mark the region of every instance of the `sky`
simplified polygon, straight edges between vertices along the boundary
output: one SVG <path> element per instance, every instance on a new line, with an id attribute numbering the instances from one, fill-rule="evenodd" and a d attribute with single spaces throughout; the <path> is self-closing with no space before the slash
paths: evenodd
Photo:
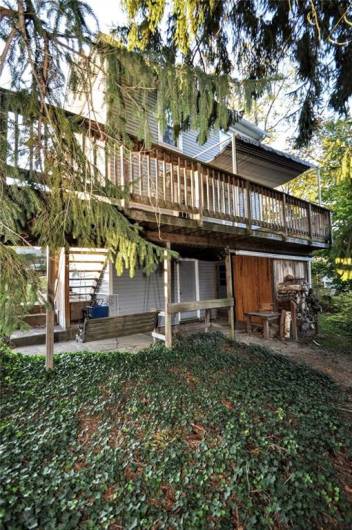
<path id="1" fill-rule="evenodd" d="M 94 11 L 96 16 L 97 16 L 101 31 L 107 32 L 114 27 L 125 24 L 127 20 L 126 16 L 121 8 L 121 1 L 117 0 L 86 0 L 86 3 L 90 5 Z"/>

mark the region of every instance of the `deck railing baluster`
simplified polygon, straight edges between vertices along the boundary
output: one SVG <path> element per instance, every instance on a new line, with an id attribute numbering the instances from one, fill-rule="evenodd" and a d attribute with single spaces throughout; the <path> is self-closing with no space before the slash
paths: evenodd
<path id="1" fill-rule="evenodd" d="M 159 200 L 159 152 L 157 149 L 156 153 L 155 162 L 155 194 L 156 204 L 158 204 Z"/>
<path id="2" fill-rule="evenodd" d="M 188 199 L 187 194 L 188 196 L 187 183 L 187 174 L 186 161 L 183 168 L 184 192 L 184 202 L 186 209 L 188 205 Z"/>
<path id="3" fill-rule="evenodd" d="M 142 156 L 140 150 L 138 153 L 138 176 L 139 182 L 138 180 L 139 190 L 139 195 L 142 196 Z"/>
<path id="4" fill-rule="evenodd" d="M 206 171 L 206 208 L 209 213 L 210 208 L 210 204 L 209 189 L 209 168 L 207 168 Z"/>
<path id="5" fill-rule="evenodd" d="M 163 152 L 162 159 L 162 166 L 163 184 L 163 200 L 166 201 L 166 191 L 167 187 L 166 180 L 166 168 L 165 155 Z"/>
<path id="6" fill-rule="evenodd" d="M 180 159 L 178 156 L 178 162 L 176 170 L 177 170 L 177 201 L 180 206 L 181 204 L 181 184 L 180 165 Z"/>

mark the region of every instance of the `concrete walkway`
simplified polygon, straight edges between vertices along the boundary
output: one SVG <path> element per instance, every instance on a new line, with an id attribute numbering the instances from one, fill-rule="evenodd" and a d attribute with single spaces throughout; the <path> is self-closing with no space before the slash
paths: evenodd
<path id="1" fill-rule="evenodd" d="M 312 344 L 305 344 L 275 339 L 264 340 L 260 334 L 249 334 L 242 332 L 236 332 L 236 341 L 245 344 L 255 344 L 264 346 L 276 353 L 289 358 L 295 362 L 307 364 L 314 369 L 327 375 L 344 388 L 352 392 L 352 355 L 340 355 L 326 351 Z M 150 346 L 153 342 L 150 332 L 113 339 L 109 339 L 85 343 L 81 343 L 74 340 L 54 343 L 54 353 L 93 351 L 122 351 L 135 353 Z M 190 322 L 182 325 L 175 331 L 183 335 L 205 330 L 204 325 L 198 322 Z M 26 354 L 45 354 L 45 345 L 22 346 L 13 350 Z M 211 331 L 220 331 L 228 336 L 229 328 L 224 322 L 212 322 Z"/>
<path id="2" fill-rule="evenodd" d="M 136 352 L 139 350 L 146 348 L 152 344 L 153 340 L 150 333 L 138 334 L 116 339 L 109 339 L 84 343 L 77 342 L 73 340 L 62 342 L 54 343 L 54 353 L 93 351 L 119 351 Z M 15 348 L 14 351 L 26 354 L 45 354 L 45 345 L 24 346 Z"/>

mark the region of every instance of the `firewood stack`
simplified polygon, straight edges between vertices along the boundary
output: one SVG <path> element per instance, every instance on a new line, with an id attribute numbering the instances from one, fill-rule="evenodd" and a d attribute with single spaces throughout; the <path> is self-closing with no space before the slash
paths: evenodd
<path id="1" fill-rule="evenodd" d="M 310 337 L 316 335 L 318 328 L 318 322 L 317 315 L 322 310 L 317 300 L 305 279 L 299 278 L 295 278 L 291 275 L 287 275 L 282 283 L 279 283 L 277 287 L 277 298 L 278 308 L 281 313 L 280 332 L 280 336 L 284 338 L 291 338 L 295 340 L 299 338 Z"/>

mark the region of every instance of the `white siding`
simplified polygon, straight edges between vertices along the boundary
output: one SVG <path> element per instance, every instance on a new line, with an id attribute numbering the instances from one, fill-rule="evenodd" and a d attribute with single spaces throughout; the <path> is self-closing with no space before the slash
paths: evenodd
<path id="1" fill-rule="evenodd" d="M 217 297 L 216 280 L 216 262 L 199 261 L 199 270 L 200 292 L 200 300 L 213 299 Z"/>
<path id="2" fill-rule="evenodd" d="M 200 300 L 214 299 L 217 298 L 217 287 L 216 262 L 212 262 L 200 261 L 199 266 Z M 216 310 L 212 310 L 211 313 L 212 318 L 216 318 Z M 204 311 L 201 311 L 201 318 L 204 314 Z"/>
<path id="3" fill-rule="evenodd" d="M 144 275 L 142 269 L 138 269 L 134 278 L 130 278 L 126 271 L 121 277 L 118 277 L 115 270 L 113 272 L 113 294 L 117 295 L 117 301 L 119 314 L 131 314 L 151 311 L 157 309 L 161 310 L 163 303 L 163 277 L 161 269 L 148 276 Z"/>
<path id="4" fill-rule="evenodd" d="M 163 278 L 162 266 L 157 271 L 148 276 L 144 275 L 141 269 L 137 270 L 135 277 L 131 279 L 126 271 L 121 277 L 117 276 L 114 268 L 112 274 L 112 292 L 117 298 L 118 315 L 130 314 L 164 309 Z M 201 300 L 216 298 L 216 262 L 199 261 L 200 297 Z M 172 301 L 177 302 L 177 282 L 176 267 L 173 267 Z"/>
<path id="5" fill-rule="evenodd" d="M 208 161 L 212 159 L 219 154 L 219 148 L 218 144 L 220 140 L 219 130 L 213 130 L 209 132 L 208 138 L 206 142 L 202 145 L 197 142 L 198 133 L 193 130 L 190 130 L 182 132 L 182 151 L 185 155 L 199 159 L 201 161 Z M 203 152 L 205 150 L 204 154 L 198 154 Z"/>
<path id="6" fill-rule="evenodd" d="M 100 297 L 106 299 L 106 298 L 109 294 L 109 265 L 107 264 L 104 270 L 101 282 L 98 290 L 97 291 L 97 298 L 99 299 Z"/>

